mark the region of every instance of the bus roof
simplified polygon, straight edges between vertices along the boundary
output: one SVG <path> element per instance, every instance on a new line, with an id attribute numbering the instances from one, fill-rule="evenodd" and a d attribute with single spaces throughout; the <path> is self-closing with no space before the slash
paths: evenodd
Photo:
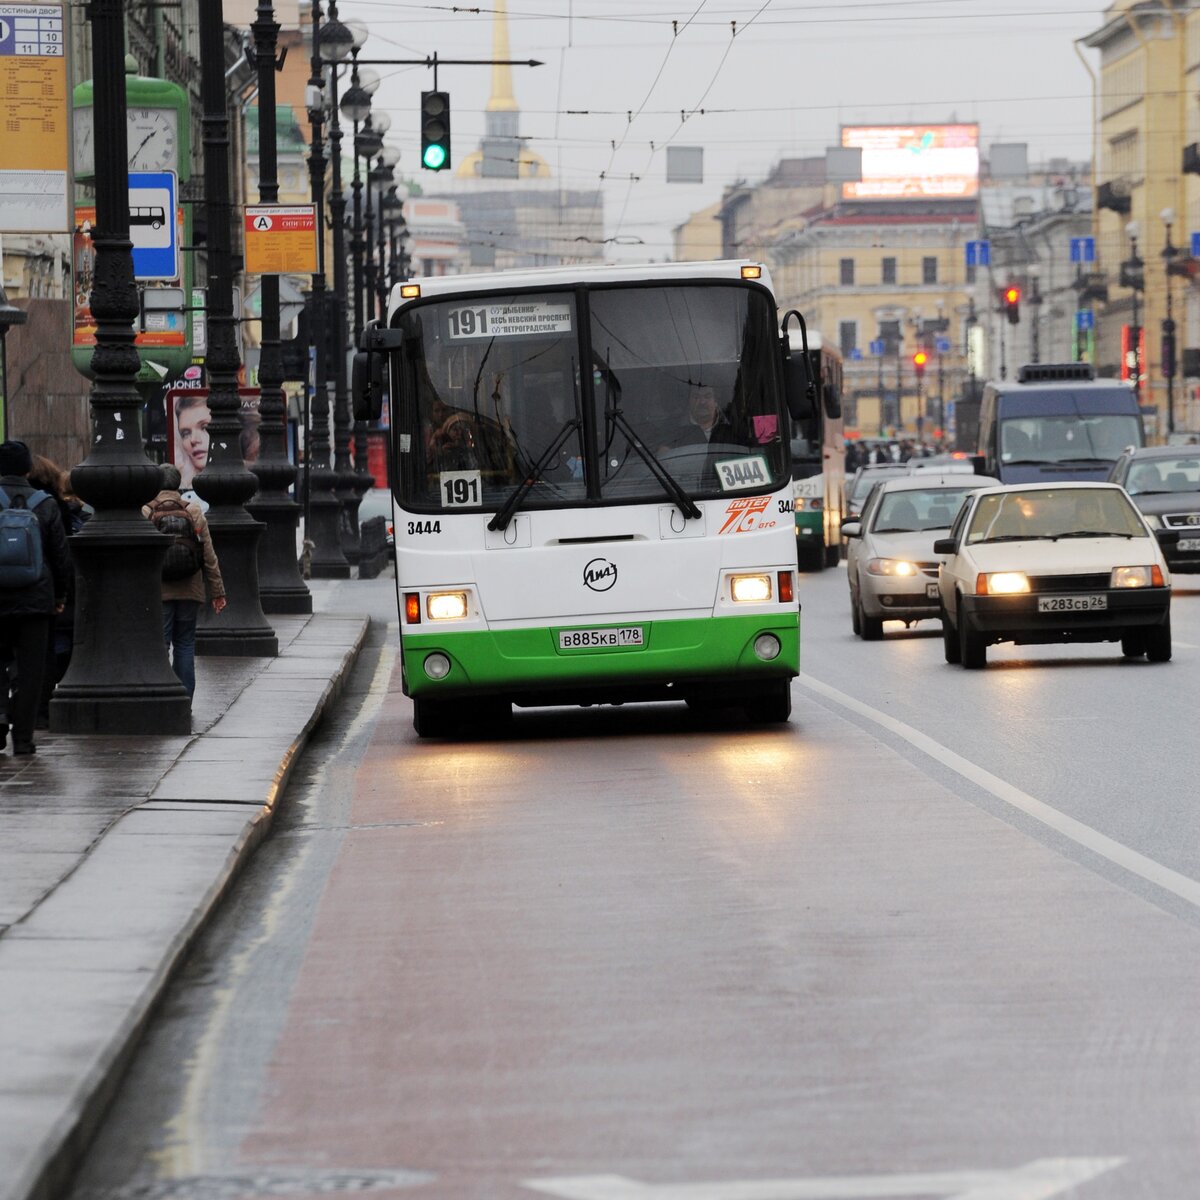
<path id="1" fill-rule="evenodd" d="M 580 284 L 655 283 L 664 284 L 703 281 L 742 280 L 742 267 L 758 267 L 762 273 L 758 281 L 771 291 L 772 285 L 768 270 L 763 264 L 748 260 L 716 260 L 718 261 L 566 266 L 459 275 L 417 277 L 394 285 L 390 300 L 393 305 L 404 304 L 408 298 L 402 299 L 399 290 L 401 286 L 415 284 L 420 286 L 422 299 L 453 294 L 516 290 L 530 288 L 562 288 Z"/>

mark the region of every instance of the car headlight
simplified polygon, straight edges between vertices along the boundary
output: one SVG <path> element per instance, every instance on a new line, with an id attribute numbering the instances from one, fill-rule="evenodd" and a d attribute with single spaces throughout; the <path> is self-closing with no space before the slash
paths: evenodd
<path id="1" fill-rule="evenodd" d="M 468 614 L 467 595 L 465 591 L 430 593 L 426 599 L 426 610 L 430 620 L 460 620 L 466 618 Z"/>
<path id="2" fill-rule="evenodd" d="M 976 593 L 982 595 L 1007 595 L 1029 593 L 1031 588 L 1027 574 L 1020 572 L 997 572 L 993 573 L 981 573 L 977 579 Z"/>
<path id="3" fill-rule="evenodd" d="M 1110 588 L 1136 588 L 1152 586 L 1162 586 L 1162 580 L 1161 573 L 1156 566 L 1126 566 L 1113 568 L 1110 579 Z M 1154 578 L 1156 571 L 1159 577 L 1157 585 Z"/>
<path id="4" fill-rule="evenodd" d="M 762 603 L 770 601 L 772 597 L 772 587 L 770 575 L 765 574 L 755 574 L 751 575 L 730 575 L 730 595 L 733 602 L 752 603 Z"/>
<path id="5" fill-rule="evenodd" d="M 919 569 L 915 563 L 905 560 L 899 560 L 883 558 L 872 558 L 867 563 L 867 570 L 870 574 L 883 576 L 902 577 L 912 577 L 918 574 Z"/>

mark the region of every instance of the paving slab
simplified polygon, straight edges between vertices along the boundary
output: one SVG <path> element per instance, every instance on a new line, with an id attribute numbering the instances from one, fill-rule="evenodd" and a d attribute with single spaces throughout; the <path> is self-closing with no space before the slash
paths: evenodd
<path id="1" fill-rule="evenodd" d="M 58 1195 L 103 1112 L 158 998 L 240 868 L 264 835 L 295 761 L 353 666 L 370 624 L 365 616 L 321 614 L 273 618 L 281 653 L 274 659 L 197 658 L 198 687 L 190 737 L 103 737 L 40 733 L 35 758 L 0 758 L 0 1090 L 0 1200 L 49 1200 Z"/>

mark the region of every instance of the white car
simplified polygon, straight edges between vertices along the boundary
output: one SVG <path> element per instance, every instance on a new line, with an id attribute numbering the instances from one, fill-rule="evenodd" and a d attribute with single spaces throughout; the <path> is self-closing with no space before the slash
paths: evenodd
<path id="1" fill-rule="evenodd" d="M 950 527 L 965 498 L 974 490 L 995 485 L 999 481 L 986 477 L 958 473 L 942 475 L 929 471 L 886 478 L 873 487 L 859 520 L 845 522 L 841 529 L 847 540 L 847 563 L 853 631 L 866 640 L 879 640 L 884 619 L 902 620 L 908 626 L 921 619 L 939 618 L 938 565 L 931 552 L 931 536 Z"/>
<path id="2" fill-rule="evenodd" d="M 1152 530 L 1122 487 L 1105 483 L 1074 482 L 1010 485 L 977 491 L 970 497 L 947 536 L 932 543 L 933 553 L 940 556 L 939 587 L 946 661 L 970 668 L 985 667 L 987 645 L 1007 641 L 1022 644 L 1119 641 L 1126 657 L 1145 656 L 1155 663 L 1169 661 L 1172 651 L 1170 617 L 1171 579 L 1161 547 L 1179 537 L 1176 530 Z"/>

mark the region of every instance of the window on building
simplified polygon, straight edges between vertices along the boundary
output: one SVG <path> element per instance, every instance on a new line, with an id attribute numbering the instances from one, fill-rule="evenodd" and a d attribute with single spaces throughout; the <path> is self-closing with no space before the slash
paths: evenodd
<path id="1" fill-rule="evenodd" d="M 857 348 L 858 340 L 858 330 L 857 321 L 841 321 L 839 325 L 839 346 L 843 358 L 849 358 L 852 351 Z"/>
<path id="2" fill-rule="evenodd" d="M 880 322 L 879 331 L 879 337 L 884 343 L 884 354 L 891 355 L 898 353 L 901 341 L 901 329 L 899 320 L 886 320 Z"/>
<path id="3" fill-rule="evenodd" d="M 932 256 L 927 256 L 922 258 L 922 282 L 925 284 L 934 284 L 938 282 L 938 261 L 936 257 Z"/>
<path id="4" fill-rule="evenodd" d="M 840 261 L 840 283 L 844 286 L 850 286 L 854 284 L 855 264 L 853 258 L 842 258 Z"/>
<path id="5" fill-rule="evenodd" d="M 897 281 L 897 259 L 894 257 L 886 257 L 882 259 L 882 274 L 881 281 L 884 285 L 889 284 L 894 285 Z"/>

